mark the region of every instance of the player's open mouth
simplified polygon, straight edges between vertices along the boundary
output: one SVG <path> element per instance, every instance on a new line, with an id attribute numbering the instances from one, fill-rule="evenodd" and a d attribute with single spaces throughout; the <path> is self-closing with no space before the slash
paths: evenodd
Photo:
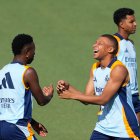
<path id="1" fill-rule="evenodd" d="M 98 53 L 100 51 L 98 50 L 94 50 L 94 53 Z"/>

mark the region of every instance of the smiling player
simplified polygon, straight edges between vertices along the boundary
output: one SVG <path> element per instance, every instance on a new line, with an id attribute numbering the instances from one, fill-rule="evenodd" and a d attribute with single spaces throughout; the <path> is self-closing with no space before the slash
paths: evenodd
<path id="1" fill-rule="evenodd" d="M 94 63 L 90 71 L 90 77 L 88 82 L 86 86 L 86 89 L 84 94 L 63 80 L 58 81 L 57 88 L 58 95 L 62 99 L 70 99 L 77 100 L 83 103 L 88 104 L 93 104 L 100 105 L 101 109 L 98 115 L 98 121 L 92 134 L 90 140 L 138 140 L 139 134 L 138 122 L 136 116 L 133 106 L 132 102 L 131 91 L 129 81 L 129 76 L 128 72 L 126 68 L 115 56 L 118 50 L 118 44 L 116 39 L 111 35 L 107 34 L 101 35 L 93 46 L 94 58 L 100 62 Z"/>

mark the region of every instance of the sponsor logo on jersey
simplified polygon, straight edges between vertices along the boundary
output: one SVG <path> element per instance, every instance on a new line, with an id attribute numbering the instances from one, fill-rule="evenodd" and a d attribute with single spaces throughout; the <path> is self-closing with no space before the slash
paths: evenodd
<path id="1" fill-rule="evenodd" d="M 96 92 L 100 93 L 104 91 L 102 90 L 105 88 L 97 87 L 95 88 Z"/>
<path id="2" fill-rule="evenodd" d="M 106 74 L 105 81 L 107 82 L 109 80 L 109 76 L 107 75 Z"/>
<path id="3" fill-rule="evenodd" d="M 5 88 L 14 89 L 14 87 L 11 76 L 9 72 L 8 71 L 5 75 L 5 76 L 2 80 L 0 85 L 0 89 Z"/>

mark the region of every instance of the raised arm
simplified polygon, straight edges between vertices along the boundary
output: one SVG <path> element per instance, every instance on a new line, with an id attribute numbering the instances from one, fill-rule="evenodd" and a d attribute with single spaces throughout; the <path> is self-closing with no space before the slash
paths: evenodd
<path id="1" fill-rule="evenodd" d="M 48 87 L 44 87 L 43 92 L 39 84 L 38 76 L 36 72 L 33 68 L 28 68 L 25 73 L 24 76 L 24 82 L 26 87 L 29 87 L 34 97 L 39 105 L 44 105 L 48 103 L 49 103 L 49 102 L 53 96 L 53 90 L 54 92 L 53 87 L 52 85 Z"/>

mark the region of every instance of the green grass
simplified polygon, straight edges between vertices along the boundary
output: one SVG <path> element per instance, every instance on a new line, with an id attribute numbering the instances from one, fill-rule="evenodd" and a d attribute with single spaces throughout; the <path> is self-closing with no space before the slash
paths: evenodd
<path id="1" fill-rule="evenodd" d="M 55 89 L 56 83 L 60 79 L 65 79 L 71 83 L 80 90 L 84 91 L 85 86 L 89 76 L 89 69 L 94 61 L 92 57 L 92 45 L 98 37 L 100 35 L 106 33 L 112 34 L 117 31 L 112 19 L 112 15 L 115 10 L 120 7 L 129 7 L 135 9 L 138 24 L 140 24 L 139 13 L 139 1 L 133 0 L 118 0 L 116 1 L 108 0 L 37 0 L 0 0 L 0 49 L 0 67 L 10 62 L 13 56 L 10 48 L 13 37 L 19 33 L 25 33 L 33 35 L 36 45 L 36 53 L 35 60 L 32 65 L 36 69 L 40 79 L 40 83 L 42 87 L 51 83 L 53 84 Z M 38 106 L 35 102 L 33 112 L 33 117 L 45 125 L 48 129 L 49 133 L 46 138 L 42 138 L 36 135 L 39 140 L 88 140 L 96 122 L 96 115 L 98 107 L 93 105 L 85 106 L 75 101 L 67 101 L 58 99 L 58 97 L 55 90 L 54 97 L 51 103 L 43 107 Z M 137 51 L 138 61 L 138 68 L 140 63 L 139 57 L 140 53 L 140 44 L 139 40 L 140 32 L 139 33 L 139 26 L 136 34 L 130 37 L 134 40 Z"/>

